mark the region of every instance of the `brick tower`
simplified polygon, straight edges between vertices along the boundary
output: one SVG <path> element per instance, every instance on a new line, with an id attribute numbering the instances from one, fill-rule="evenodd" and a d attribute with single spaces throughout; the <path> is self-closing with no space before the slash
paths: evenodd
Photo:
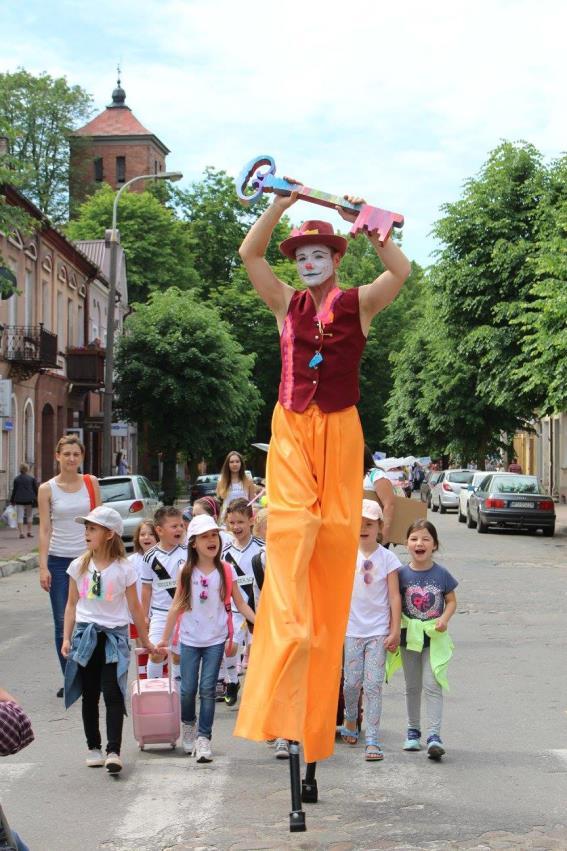
<path id="1" fill-rule="evenodd" d="M 72 215 L 79 205 L 104 182 L 117 189 L 133 177 L 143 174 L 154 174 L 165 170 L 165 160 L 169 150 L 158 137 L 143 126 L 125 103 L 126 95 L 118 76 L 117 85 L 112 94 L 112 101 L 103 112 L 70 135 L 70 208 Z M 144 181 L 138 181 L 132 185 L 132 191 L 144 191 Z"/>

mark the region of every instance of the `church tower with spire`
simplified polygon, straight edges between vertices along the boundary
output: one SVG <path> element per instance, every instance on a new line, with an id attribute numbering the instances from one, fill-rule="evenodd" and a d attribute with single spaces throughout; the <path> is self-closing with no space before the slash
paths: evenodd
<path id="1" fill-rule="evenodd" d="M 117 85 L 112 94 L 112 101 L 104 111 L 70 135 L 70 204 L 71 216 L 75 213 L 78 206 L 104 182 L 117 189 L 136 175 L 160 173 L 166 169 L 165 161 L 169 150 L 157 136 L 143 126 L 126 104 L 126 94 L 121 85 L 119 69 Z M 132 191 L 144 191 L 144 181 L 138 181 L 132 185 Z"/>

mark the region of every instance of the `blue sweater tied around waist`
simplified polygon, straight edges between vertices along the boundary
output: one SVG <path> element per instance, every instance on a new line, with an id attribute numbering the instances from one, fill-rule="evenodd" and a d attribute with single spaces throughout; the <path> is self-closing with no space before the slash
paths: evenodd
<path id="1" fill-rule="evenodd" d="M 127 625 L 113 628 L 100 626 L 94 623 L 81 623 L 76 623 L 72 639 L 71 650 L 66 662 L 64 687 L 65 701 L 65 707 L 69 708 L 82 694 L 82 687 L 80 673 L 80 667 L 86 667 L 97 645 L 99 633 L 103 632 L 106 636 L 105 653 L 105 660 L 106 664 L 117 663 L 117 680 L 124 699 L 124 714 L 126 715 L 126 701 L 127 679 L 130 656 Z"/>

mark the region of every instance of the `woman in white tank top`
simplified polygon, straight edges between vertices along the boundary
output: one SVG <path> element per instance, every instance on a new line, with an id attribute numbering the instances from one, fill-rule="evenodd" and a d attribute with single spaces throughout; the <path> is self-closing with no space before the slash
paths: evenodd
<path id="1" fill-rule="evenodd" d="M 50 594 L 55 631 L 55 643 L 61 669 L 64 674 L 66 661 L 61 653 L 64 613 L 68 595 L 69 576 L 66 571 L 71 561 L 81 555 L 86 549 L 84 527 L 75 522 L 75 517 L 87 515 L 93 507 L 100 505 L 101 501 L 99 486 L 96 477 L 88 475 L 92 487 L 93 499 L 79 470 L 84 460 L 84 446 L 74 434 L 60 438 L 57 445 L 55 457 L 59 465 L 60 474 L 39 486 L 38 499 L 40 524 L 39 535 L 39 567 L 41 587 Z M 64 696 L 61 687 L 56 696 Z"/>
<path id="2" fill-rule="evenodd" d="M 237 498 L 244 498 L 248 501 L 252 500 L 257 492 L 254 483 L 250 477 L 246 474 L 243 456 L 234 450 L 227 455 L 222 467 L 219 481 L 217 487 L 217 495 L 222 504 L 221 519 L 225 516 L 227 508 L 231 501 Z"/>

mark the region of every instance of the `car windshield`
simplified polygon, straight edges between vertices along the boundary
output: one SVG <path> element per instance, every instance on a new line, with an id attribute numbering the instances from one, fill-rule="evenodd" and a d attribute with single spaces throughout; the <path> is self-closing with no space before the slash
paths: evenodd
<path id="1" fill-rule="evenodd" d="M 99 481 L 102 503 L 115 502 L 134 499 L 134 492 L 132 480 L 128 478 L 122 479 L 115 479 L 108 481 Z"/>
<path id="2" fill-rule="evenodd" d="M 541 494 L 542 492 L 536 477 L 530 476 L 515 475 L 511 476 L 494 477 L 491 486 L 491 491 L 499 493 L 536 494 Z"/>
<path id="3" fill-rule="evenodd" d="M 474 471 L 460 471 L 458 472 L 447 472 L 446 479 L 451 482 L 459 484 L 467 484 L 473 481 Z"/>

